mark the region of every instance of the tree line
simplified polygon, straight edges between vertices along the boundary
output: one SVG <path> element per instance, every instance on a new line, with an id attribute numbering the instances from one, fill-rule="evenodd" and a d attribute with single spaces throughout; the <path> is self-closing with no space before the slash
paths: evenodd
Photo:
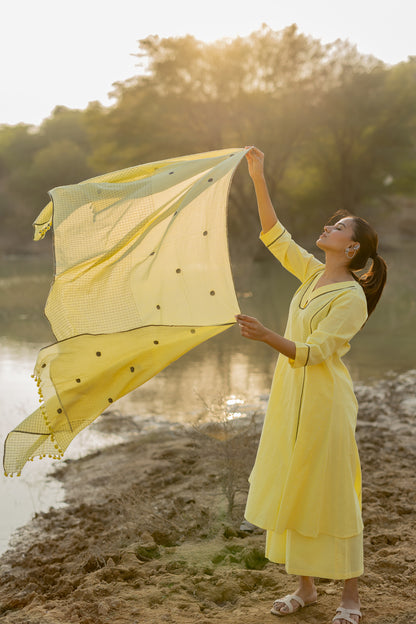
<path id="1" fill-rule="evenodd" d="M 358 213 L 366 206 L 400 195 L 416 195 L 416 56 L 391 67 L 372 56 L 360 54 L 351 43 L 339 40 L 327 45 L 298 31 L 296 24 L 276 32 L 264 24 L 261 29 L 245 37 L 204 44 L 190 35 L 177 38 L 149 37 L 139 41 L 138 62 L 140 69 L 136 77 L 114 84 L 113 103 L 109 108 L 93 101 L 85 110 L 73 110 L 61 105 L 38 127 L 22 123 L 14 126 L 0 125 L 0 243 L 3 253 L 30 250 L 31 223 L 48 199 L 47 191 L 55 186 L 74 183 L 101 173 L 159 159 L 217 149 L 255 144 L 266 153 L 266 173 L 273 201 L 278 205 L 289 226 L 306 235 L 311 229 L 315 232 L 329 215 L 339 208 Z M 255 254 L 253 230 L 258 230 L 252 185 L 242 165 L 236 174 L 231 191 L 229 211 L 229 230 L 231 246 L 240 249 L 250 258 Z"/>

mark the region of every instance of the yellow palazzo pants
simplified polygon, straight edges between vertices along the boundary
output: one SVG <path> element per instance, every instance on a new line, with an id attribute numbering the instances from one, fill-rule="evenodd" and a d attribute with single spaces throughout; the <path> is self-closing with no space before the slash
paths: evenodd
<path id="1" fill-rule="evenodd" d="M 294 530 L 288 530 L 281 534 L 271 531 L 267 531 L 265 555 L 270 561 L 281 564 L 285 564 L 286 571 L 290 574 L 305 576 L 312 576 L 335 579 L 346 579 L 358 577 L 363 574 L 363 537 L 362 533 L 349 538 L 337 538 L 332 536 L 322 535 L 313 538 L 304 536 Z"/>

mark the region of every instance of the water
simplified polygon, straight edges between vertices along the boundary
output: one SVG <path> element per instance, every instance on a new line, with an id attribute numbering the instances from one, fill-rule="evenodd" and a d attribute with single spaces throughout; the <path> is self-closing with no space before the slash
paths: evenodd
<path id="1" fill-rule="evenodd" d="M 275 367 L 276 353 L 262 344 L 242 339 L 236 326 L 193 350 L 116 404 L 117 411 L 123 415 L 133 415 L 136 420 L 191 422 L 228 404 L 229 414 L 236 416 L 264 405 Z M 11 258 L 3 262 L 0 274 L 0 370 L 1 448 L 8 432 L 38 405 L 36 385 L 30 377 L 39 349 L 54 340 L 43 311 L 52 272 L 50 262 L 37 258 L 25 259 Z M 355 381 L 366 382 L 382 377 L 391 370 L 402 372 L 415 367 L 416 311 L 415 279 L 416 268 L 411 262 L 413 245 L 384 253 L 389 266 L 389 280 L 379 306 L 365 327 L 353 341 L 351 351 L 345 359 Z M 283 333 L 290 299 L 297 286 L 297 280 L 282 270 L 278 264 L 262 262 L 239 267 L 233 272 L 242 312 L 258 317 L 266 326 Z M 53 460 L 34 461 L 25 468 L 20 479 L 0 478 L 0 490 L 3 512 L 0 516 L 0 552 L 6 548 L 11 532 L 28 521 L 34 513 L 63 503 L 63 492 L 60 483 L 47 476 Z M 100 446 L 125 440 L 129 432 L 104 433 L 97 427 L 92 426 L 75 439 L 66 453 L 66 457 L 74 458 Z"/>

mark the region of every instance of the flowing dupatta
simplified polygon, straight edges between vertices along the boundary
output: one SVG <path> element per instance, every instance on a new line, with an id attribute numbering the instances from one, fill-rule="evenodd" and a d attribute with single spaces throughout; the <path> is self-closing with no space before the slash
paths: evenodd
<path id="1" fill-rule="evenodd" d="M 229 188 L 235 170 L 247 150 L 236 148 L 188 156 L 146 164 L 97 177 L 78 184 L 54 188 L 50 193 L 52 200 L 40 214 L 35 224 L 35 240 L 40 240 L 53 225 L 55 252 L 55 277 L 46 304 L 45 311 L 57 341 L 39 351 L 34 373 L 39 393 L 39 408 L 19 424 L 6 438 L 3 463 L 6 476 L 18 475 L 27 461 L 47 456 L 59 459 L 75 436 L 118 399 L 150 379 L 169 364 L 194 347 L 231 326 L 239 310 L 232 279 L 227 244 L 226 211 Z"/>

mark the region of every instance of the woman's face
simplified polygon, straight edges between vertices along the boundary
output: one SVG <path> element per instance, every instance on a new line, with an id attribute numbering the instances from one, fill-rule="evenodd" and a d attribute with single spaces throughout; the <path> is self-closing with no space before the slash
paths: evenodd
<path id="1" fill-rule="evenodd" d="M 316 242 L 317 246 L 324 251 L 340 252 L 345 253 L 345 250 L 350 247 L 357 244 L 354 240 L 353 221 L 352 217 L 345 217 L 333 224 L 324 226 L 324 230 Z"/>

